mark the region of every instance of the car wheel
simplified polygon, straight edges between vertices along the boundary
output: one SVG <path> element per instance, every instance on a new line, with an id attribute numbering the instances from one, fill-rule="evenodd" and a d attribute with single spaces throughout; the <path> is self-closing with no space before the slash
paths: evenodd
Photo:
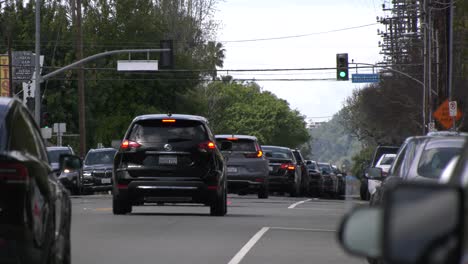
<path id="1" fill-rule="evenodd" d="M 121 215 L 129 213 L 131 213 L 132 209 L 132 205 L 126 200 L 121 198 L 113 197 L 113 214 L 116 215 Z"/>
<path id="2" fill-rule="evenodd" d="M 221 196 L 216 195 L 216 197 L 215 201 L 211 204 L 210 209 L 210 215 L 215 216 L 224 216 L 227 212 L 227 197 L 226 190 L 225 187 Z"/>
<path id="3" fill-rule="evenodd" d="M 269 190 L 268 185 L 265 185 L 263 186 L 259 189 L 258 196 L 259 199 L 267 199 L 269 196 Z"/>

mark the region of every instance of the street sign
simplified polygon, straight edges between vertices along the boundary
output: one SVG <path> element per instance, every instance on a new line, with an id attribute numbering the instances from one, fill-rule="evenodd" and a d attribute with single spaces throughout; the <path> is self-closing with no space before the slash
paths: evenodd
<path id="1" fill-rule="evenodd" d="M 52 128 L 41 128 L 41 132 L 42 136 L 44 139 L 48 139 L 52 138 Z"/>
<path id="2" fill-rule="evenodd" d="M 14 82 L 18 82 L 31 81 L 34 70 L 34 63 L 35 57 L 31 51 L 13 51 L 12 54 L 13 78 Z"/>
<path id="3" fill-rule="evenodd" d="M 117 69 L 119 71 L 158 71 L 158 61 L 156 60 L 118 60 Z"/>
<path id="4" fill-rule="evenodd" d="M 66 123 L 54 123 L 53 126 L 53 132 L 55 133 L 62 134 L 66 132 Z"/>
<path id="5" fill-rule="evenodd" d="M 445 100 L 437 109 L 434 113 L 433 115 L 436 120 L 446 129 L 452 128 L 453 124 L 453 117 L 456 121 L 460 120 L 462 116 L 462 111 L 461 113 L 460 109 L 456 109 L 456 115 L 455 117 L 450 116 L 449 104 L 449 100 Z"/>
<path id="6" fill-rule="evenodd" d="M 450 101 L 449 104 L 449 116 L 454 117 L 457 115 L 457 102 L 455 101 Z"/>
<path id="7" fill-rule="evenodd" d="M 380 79 L 379 74 L 352 74 L 352 83 L 375 83 L 379 82 Z"/>

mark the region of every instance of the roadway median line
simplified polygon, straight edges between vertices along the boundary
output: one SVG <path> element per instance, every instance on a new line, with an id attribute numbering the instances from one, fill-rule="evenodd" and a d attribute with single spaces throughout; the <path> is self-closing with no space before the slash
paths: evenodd
<path id="1" fill-rule="evenodd" d="M 240 250 L 228 263 L 229 264 L 236 264 L 240 263 L 245 256 L 251 249 L 260 239 L 270 228 L 271 227 L 263 227 L 243 246 Z"/>
<path id="2" fill-rule="evenodd" d="M 288 207 L 288 209 L 293 209 L 298 205 L 303 204 L 303 203 L 311 201 L 313 199 L 308 199 L 306 200 L 300 201 L 293 204 Z"/>

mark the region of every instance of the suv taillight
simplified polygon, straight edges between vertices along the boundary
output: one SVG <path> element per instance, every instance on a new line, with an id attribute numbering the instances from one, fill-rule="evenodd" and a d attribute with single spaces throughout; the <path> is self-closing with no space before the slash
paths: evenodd
<path id="1" fill-rule="evenodd" d="M 216 144 L 214 142 L 210 141 L 205 141 L 207 142 L 200 143 L 198 146 L 199 150 L 203 151 L 204 152 L 211 151 L 216 149 Z"/>
<path id="2" fill-rule="evenodd" d="M 296 168 L 294 164 L 290 163 L 283 163 L 285 164 L 281 164 L 280 168 L 283 169 L 291 170 L 295 170 L 295 168 Z"/>
<path id="3" fill-rule="evenodd" d="M 16 163 L 0 163 L 0 181 L 3 181 L 7 183 L 27 184 L 29 181 L 29 175 L 28 170 L 22 163 L 18 163 L 14 162 Z"/>
<path id="4" fill-rule="evenodd" d="M 132 149 L 139 148 L 141 145 L 139 143 L 132 141 L 128 140 L 124 140 L 121 144 L 120 148 L 123 149 Z"/>
<path id="5" fill-rule="evenodd" d="M 250 153 L 246 153 L 243 155 L 247 158 L 262 158 L 263 156 L 263 152 L 258 144 L 259 143 L 255 143 L 256 152 Z"/>

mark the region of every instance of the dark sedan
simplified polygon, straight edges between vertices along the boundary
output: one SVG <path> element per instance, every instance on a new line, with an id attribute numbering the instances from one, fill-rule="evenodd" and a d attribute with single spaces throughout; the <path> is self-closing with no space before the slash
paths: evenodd
<path id="1" fill-rule="evenodd" d="M 321 194 L 324 196 L 328 196 L 332 198 L 335 198 L 339 196 L 339 182 L 338 178 L 335 174 L 332 165 L 328 163 L 319 162 L 318 165 L 322 174 L 322 181 Z"/>
<path id="2" fill-rule="evenodd" d="M 0 98 L 0 216 L 0 263 L 70 263 L 70 240 L 71 204 L 68 192 L 56 178 L 56 174 L 49 163 L 45 145 L 38 127 L 28 111 L 19 100 L 10 98 Z"/>
<path id="3" fill-rule="evenodd" d="M 307 160 L 306 163 L 307 168 L 310 181 L 309 182 L 309 190 L 311 195 L 319 197 L 321 196 L 322 179 L 322 175 L 319 167 L 316 161 L 312 160 Z"/>
<path id="4" fill-rule="evenodd" d="M 114 157 L 118 150 L 111 148 L 102 148 L 100 149 L 93 149 L 89 150 L 86 156 L 84 161 L 83 172 L 83 185 L 84 191 L 88 193 L 92 193 L 96 191 L 108 191 L 112 190 L 112 174 Z"/>

